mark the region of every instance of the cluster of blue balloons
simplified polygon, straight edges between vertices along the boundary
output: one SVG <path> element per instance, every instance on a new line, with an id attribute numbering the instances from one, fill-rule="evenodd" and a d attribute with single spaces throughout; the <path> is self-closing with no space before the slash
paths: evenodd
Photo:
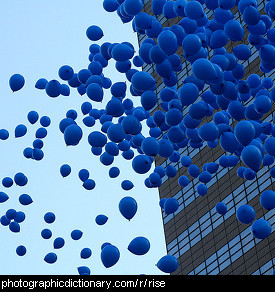
<path id="1" fill-rule="evenodd" d="M 197 192 L 199 196 L 204 197 L 208 191 L 207 185 L 220 168 L 232 168 L 237 166 L 237 175 L 244 180 L 253 180 L 261 168 L 273 166 L 275 158 L 275 127 L 273 122 L 263 122 L 264 118 L 271 112 L 275 97 L 274 81 L 269 77 L 263 78 L 256 74 L 251 74 L 245 79 L 245 67 L 243 63 L 251 58 L 252 52 L 251 47 L 255 48 L 260 60 L 259 69 L 264 73 L 273 72 L 275 67 L 275 30 L 272 26 L 272 22 L 275 18 L 275 0 L 270 0 L 265 4 L 265 14 L 259 11 L 257 0 L 202 0 L 198 1 L 176 0 L 151 0 L 152 16 L 143 11 L 144 0 L 103 0 L 103 8 L 108 12 L 116 12 L 123 23 L 131 22 L 133 31 L 145 36 L 137 53 L 132 44 L 126 41 L 119 43 L 103 42 L 100 46 L 97 42 L 105 35 L 99 26 L 92 25 L 86 29 L 86 37 L 92 42 L 89 48 L 89 65 L 77 72 L 69 65 L 62 65 L 57 72 L 61 81 L 42 78 L 35 83 L 35 88 L 45 91 L 47 95 L 53 98 L 70 95 L 71 88 L 75 88 L 80 95 L 86 95 L 89 100 L 82 103 L 81 111 L 84 116 L 83 125 L 76 124 L 77 111 L 73 109 L 69 110 L 59 124 L 59 129 L 63 136 L 66 146 L 76 146 L 82 141 L 83 133 L 82 126 L 92 129 L 87 140 L 93 155 L 98 156 L 101 163 L 105 166 L 111 166 L 116 156 L 121 155 L 126 160 L 131 161 L 134 172 L 147 176 L 143 182 L 147 188 L 156 188 L 161 186 L 165 178 L 175 178 L 178 174 L 177 163 L 186 170 L 188 175 L 178 176 L 178 184 L 183 188 L 187 187 L 193 178 L 198 178 Z M 271 233 L 270 223 L 263 219 L 255 220 L 256 216 L 254 208 L 249 205 L 241 205 L 236 212 L 237 220 L 243 224 L 251 224 L 251 231 L 254 237 L 264 239 Z M 181 151 L 188 146 L 195 149 L 205 146 L 212 148 L 221 147 L 225 153 L 216 161 L 205 163 L 201 169 L 192 161 L 191 157 L 180 155 Z M 40 119 L 41 127 L 37 130 L 33 148 L 29 147 L 24 150 L 24 157 L 39 160 L 43 158 L 43 139 L 47 134 L 46 128 L 50 123 L 50 118 L 44 117 Z M 101 258 L 103 265 L 108 268 L 116 264 L 120 257 L 119 248 L 109 243 L 102 245 Z M 138 204 L 132 196 L 126 196 L 119 201 L 118 208 L 122 216 L 130 221 L 136 214 Z M 128 250 L 138 256 L 149 252 L 150 244 L 147 238 L 137 237 L 128 245 Z M 157 267 L 166 274 L 176 272 L 179 262 L 174 256 L 167 255 L 158 260 Z M 112 59 L 115 63 L 115 69 L 125 76 L 125 82 L 113 82 L 102 73 Z M 175 214 L 179 208 L 179 201 L 171 197 L 161 199 L 159 204 L 165 214 Z M 271 190 L 261 192 L 260 203 L 265 210 L 275 209 L 275 193 Z M 96 185 L 94 180 L 89 177 L 89 170 L 83 169 L 78 172 L 85 189 L 93 190 Z M 20 90 L 25 84 L 24 77 L 15 73 L 10 79 L 10 87 L 13 92 Z M 157 84 L 156 80 L 150 73 L 141 70 L 144 65 L 152 65 L 164 86 L 157 95 L 155 91 Z M 192 73 L 186 78 L 178 89 L 178 75 L 183 69 L 184 60 L 192 66 Z M 180 18 L 179 23 L 165 28 L 158 19 L 159 14 L 168 19 Z M 248 44 L 236 44 L 230 53 L 226 49 L 228 42 L 244 42 L 245 26 L 248 33 Z M 216 212 L 225 217 L 228 210 L 225 202 L 217 202 Z M 154 159 L 159 156 L 168 160 L 168 166 L 157 166 L 152 170 Z M 22 137 L 28 132 L 25 125 L 19 124 L 15 130 L 15 137 Z M 71 174 L 71 168 L 67 163 L 59 167 L 62 178 Z M 112 166 L 109 171 L 109 178 L 117 178 L 121 172 L 118 167 Z M 104 108 L 98 109 L 93 106 L 100 105 L 106 95 L 104 91 L 109 91 L 111 97 Z M 109 218 L 101 213 L 94 220 L 99 225 L 104 225 Z M 38 119 L 38 113 L 32 110 L 28 115 L 29 123 L 34 124 Z M 134 185 L 129 179 L 121 183 L 122 190 L 131 190 Z M 57 259 L 56 253 L 48 253 L 45 258 L 46 263 L 54 263 Z M 61 238 L 55 238 L 54 247 L 59 249 L 66 242 Z M 139 97 L 141 105 L 135 107 L 132 98 L 128 98 L 127 89 L 134 98 Z M 9 137 L 9 132 L 3 128 L 0 132 L 0 139 L 4 140 Z M 241 16 L 241 21 L 235 19 L 231 8 L 237 8 Z M 76 240 L 82 237 L 82 231 L 76 230 L 70 235 Z M 80 274 L 90 274 L 89 268 L 84 266 L 77 269 Z M 144 137 L 142 121 L 149 127 L 149 135 Z M 88 258 L 91 254 L 91 250 L 81 251 L 81 257 Z M 42 237 L 51 238 L 51 232 L 44 228 Z M 213 18 L 208 18 L 204 7 L 213 11 Z M 53 223 L 54 217 L 52 213 L 44 220 L 48 223 Z M 100 123 L 102 130 L 92 130 L 95 123 Z M 275 178 L 275 168 L 271 167 L 270 172 L 271 177 Z M 0 199 L 4 202 L 7 198 L 3 192 Z M 206 117 L 212 117 L 212 121 L 204 122 Z M 25 202 L 31 199 L 25 196 L 21 199 Z M 208 50 L 214 51 L 210 58 Z M 178 52 L 182 50 L 182 57 Z M 248 100 L 252 101 L 245 105 Z M 8 187 L 10 182 L 5 183 Z"/>

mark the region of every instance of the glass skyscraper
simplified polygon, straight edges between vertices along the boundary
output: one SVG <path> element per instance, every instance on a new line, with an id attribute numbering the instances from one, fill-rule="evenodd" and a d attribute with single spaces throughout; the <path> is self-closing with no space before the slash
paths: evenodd
<path id="1" fill-rule="evenodd" d="M 168 254 L 176 256 L 179 262 L 179 267 L 174 274 L 181 275 L 259 275 L 272 274 L 275 267 L 275 210 L 267 211 L 260 204 L 259 195 L 265 190 L 270 189 L 275 190 L 275 180 L 269 175 L 270 166 L 264 166 L 258 172 L 255 179 L 251 180 L 240 178 L 237 174 L 238 167 L 244 164 L 240 162 L 234 167 L 219 167 L 218 171 L 213 175 L 211 181 L 207 183 L 208 191 L 204 197 L 198 195 L 196 187 L 200 183 L 198 178 L 190 177 L 186 168 L 182 167 L 180 162 L 172 163 L 169 159 L 157 156 L 155 160 L 155 166 L 161 165 L 165 167 L 170 164 L 176 167 L 178 171 L 174 178 L 164 176 L 159 191 L 160 199 L 174 197 L 179 201 L 178 211 L 167 216 L 163 211 L 163 222 Z M 251 232 L 251 224 L 241 224 L 236 217 L 236 210 L 243 204 L 250 204 L 256 211 L 256 219 L 262 218 L 268 220 L 272 227 L 272 232 L 268 238 L 261 240 L 254 238 Z M 179 149 L 181 157 L 187 155 L 191 157 L 193 163 L 199 166 L 201 171 L 204 164 L 210 162 L 219 162 L 219 158 L 226 153 L 219 145 L 214 148 L 209 148 L 205 142 L 201 148 L 192 148 L 189 144 L 184 148 Z M 249 44 L 252 53 L 250 58 L 242 63 L 245 67 L 245 75 L 242 79 L 246 79 L 250 74 L 255 73 L 262 77 L 271 77 L 274 82 L 275 75 L 274 70 L 265 75 L 259 68 L 260 60 L 257 49 L 248 43 L 246 30 L 242 43 Z M 181 86 L 186 78 L 191 74 L 191 65 L 182 58 L 184 69 L 177 73 L 178 78 L 177 89 Z M 165 87 L 161 79 L 155 71 L 153 64 L 148 64 L 142 68 L 153 75 L 157 82 L 156 94 Z M 156 18 L 165 26 L 171 26 L 180 22 L 181 18 L 168 19 L 161 15 Z M 215 206 L 219 202 L 224 202 L 227 206 L 227 213 L 223 216 L 216 212 Z M 191 180 L 187 187 L 182 188 L 178 182 L 178 177 L 185 174 Z M 231 10 L 234 14 L 234 18 L 241 22 L 244 27 L 246 26 L 236 6 Z M 272 110 L 262 118 L 262 122 L 273 122 L 274 106 Z M 144 11 L 152 15 L 151 0 L 144 0 Z M 268 1 L 258 0 L 258 8 L 261 14 L 265 14 L 265 5 Z M 228 41 L 226 48 L 231 53 L 233 48 L 241 43 Z M 213 11 L 204 7 L 209 19 L 213 19 Z M 140 46 L 147 35 L 138 35 Z M 152 110 L 151 115 L 156 110 L 161 109 L 160 101 Z M 242 104 L 247 106 L 253 102 L 253 97 Z M 183 111 L 184 116 L 188 113 L 189 108 L 185 107 Z M 210 122 L 214 116 L 205 118 L 205 122 Z M 209 50 L 209 59 L 213 55 L 213 51 Z M 230 124 L 234 126 L 234 121 L 230 119 Z M 182 48 L 177 52 L 182 55 Z M 202 91 L 208 90 L 207 85 Z"/>

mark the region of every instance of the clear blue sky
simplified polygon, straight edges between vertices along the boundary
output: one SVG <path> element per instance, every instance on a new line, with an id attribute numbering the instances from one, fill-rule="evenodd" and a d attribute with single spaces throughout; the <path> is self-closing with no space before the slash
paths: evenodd
<path id="1" fill-rule="evenodd" d="M 112 166 L 118 166 L 122 172 L 117 179 L 110 179 L 108 175 L 109 166 L 104 166 L 99 162 L 99 158 L 92 155 L 87 137 L 91 130 L 83 125 L 80 108 L 83 101 L 90 101 L 87 96 L 80 96 L 75 89 L 71 89 L 71 95 L 67 97 L 63 96 L 53 99 L 33 86 L 39 78 L 58 79 L 58 69 L 65 64 L 72 66 L 76 72 L 88 66 L 89 47 L 91 43 L 86 36 L 86 29 L 91 25 L 98 25 L 104 30 L 104 38 L 97 43 L 130 41 L 138 50 L 137 37 L 130 24 L 123 24 L 116 13 L 107 13 L 102 6 L 102 0 L 96 1 L 81 0 L 77 1 L 67 0 L 29 1 L 11 0 L 1 4 L 0 18 L 1 51 L 0 58 L 1 70 L 0 74 L 1 102 L 0 112 L 1 126 L 9 131 L 10 139 L 0 142 L 0 178 L 7 176 L 13 177 L 18 172 L 23 172 L 28 178 L 28 183 L 25 187 L 13 186 L 8 189 L 1 187 L 9 196 L 9 200 L 0 205 L 1 216 L 10 208 L 25 211 L 26 219 L 21 225 L 21 233 L 12 233 L 8 228 L 1 225 L 0 274 L 78 274 L 77 267 L 84 265 L 88 266 L 93 274 L 162 274 L 155 265 L 166 252 L 158 193 L 157 189 L 147 189 L 144 185 L 145 175 L 138 175 L 131 169 L 131 162 L 117 156 Z M 27 113 L 32 110 L 36 110 L 40 116 L 48 115 L 52 122 L 48 128 L 48 134 L 44 141 L 44 159 L 40 161 L 26 159 L 23 155 L 23 150 L 32 145 L 39 122 L 32 126 L 27 120 Z M 77 123 L 82 127 L 84 133 L 81 143 L 76 147 L 66 147 L 61 133 L 58 128 L 59 123 L 69 109 L 75 109 L 78 113 Z M 110 242 L 119 248 L 121 256 L 119 262 L 107 270 L 100 261 L 100 247 L 105 242 Z M 138 211 L 135 217 L 129 222 L 119 213 L 118 204 L 121 198 L 128 195 L 132 196 L 138 201 Z M 150 251 L 144 256 L 133 255 L 127 249 L 129 242 L 137 236 L 146 236 L 152 245 Z M 97 182 L 94 190 L 88 191 L 83 188 L 78 177 L 78 171 L 83 168 L 89 169 L 91 177 Z M 12 94 L 8 83 L 10 76 L 18 72 L 25 77 L 26 83 L 22 90 Z M 104 74 L 114 82 L 126 80 L 124 75 L 115 70 L 115 63 L 111 61 L 108 68 L 104 68 Z M 29 127 L 25 137 L 14 139 L 14 127 L 22 123 Z M 63 179 L 59 172 L 60 166 L 65 163 L 71 165 L 73 171 L 69 177 Z M 34 202 L 30 205 L 22 206 L 17 199 L 24 193 L 30 194 Z M 45 263 L 43 259 L 46 254 L 55 251 L 58 257 L 57 262 L 52 265 Z M 59 236 L 65 238 L 65 245 L 62 249 L 54 250 L 52 241 Z M 98 214 L 106 214 L 110 220 L 104 225 L 99 227 L 94 220 Z M 56 221 L 52 224 L 45 223 L 43 217 L 48 210 L 56 214 Z M 84 260 L 80 258 L 80 250 L 88 246 L 92 251 L 92 258 Z M 135 186 L 131 191 L 124 191 L 120 184 L 125 179 L 131 179 Z M 83 237 L 78 241 L 73 241 L 69 236 L 73 229 L 83 230 Z M 40 234 L 42 228 L 50 228 L 54 234 L 50 240 L 43 239 Z M 15 248 L 21 244 L 26 246 L 27 254 L 23 257 L 16 256 Z M 104 104 L 111 98 L 110 93 L 106 91 Z M 136 106 L 139 98 L 133 97 Z M 92 130 L 100 129 L 96 125 Z M 98 108 L 103 106 L 92 104 Z"/>

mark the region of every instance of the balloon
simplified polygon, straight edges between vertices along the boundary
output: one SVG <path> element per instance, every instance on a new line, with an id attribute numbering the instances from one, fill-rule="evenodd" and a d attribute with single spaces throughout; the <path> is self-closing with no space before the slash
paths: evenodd
<path id="1" fill-rule="evenodd" d="M 15 222 L 20 223 L 24 221 L 25 219 L 25 213 L 21 211 L 18 211 L 16 214 L 16 215 L 14 219 Z"/>
<path id="2" fill-rule="evenodd" d="M 254 145 L 249 145 L 245 147 L 244 147 L 241 153 L 241 158 L 245 165 L 252 169 L 252 170 L 256 172 L 259 170 L 262 160 L 262 156 L 261 152 L 258 147 L 257 147 Z"/>
<path id="3" fill-rule="evenodd" d="M 239 143 L 236 139 L 234 134 L 230 132 L 223 132 L 220 137 L 220 144 L 223 149 L 228 152 L 233 153 L 237 150 Z"/>
<path id="4" fill-rule="evenodd" d="M 251 55 L 251 51 L 248 45 L 240 44 L 242 45 L 239 45 L 233 48 L 233 54 L 240 60 L 245 60 L 249 59 Z"/>
<path id="5" fill-rule="evenodd" d="M 134 21 L 135 25 L 138 29 L 144 30 L 150 28 L 151 26 L 152 20 L 150 15 L 145 12 L 140 12 L 134 17 Z"/>
<path id="6" fill-rule="evenodd" d="M 121 124 L 113 124 L 108 127 L 107 134 L 108 138 L 113 142 L 118 143 L 122 141 L 125 137 L 125 133 Z"/>
<path id="7" fill-rule="evenodd" d="M 2 179 L 2 185 L 7 188 L 11 187 L 13 185 L 13 181 L 12 178 L 8 177 L 6 177 Z"/>
<path id="8" fill-rule="evenodd" d="M 137 211 L 137 203 L 135 199 L 131 197 L 127 196 L 123 198 L 122 198 L 119 203 L 119 210 L 123 217 L 124 217 L 129 220 L 131 220 L 135 215 Z"/>
<path id="9" fill-rule="evenodd" d="M 101 102 L 103 99 L 103 90 L 101 85 L 97 83 L 91 83 L 87 86 L 86 90 L 87 96 L 92 100 L 97 102 Z"/>
<path id="10" fill-rule="evenodd" d="M 39 117 L 38 113 L 35 111 L 30 111 L 27 116 L 28 121 L 32 124 L 35 124 L 37 121 Z"/>
<path id="11" fill-rule="evenodd" d="M 15 209 L 8 209 L 6 212 L 5 216 L 9 219 L 11 219 L 11 220 L 15 218 L 17 213 Z"/>
<path id="12" fill-rule="evenodd" d="M 24 136 L 27 132 L 27 127 L 25 125 L 21 124 L 17 126 L 16 125 L 15 132 L 15 138 L 18 138 Z"/>
<path id="13" fill-rule="evenodd" d="M 48 82 L 48 80 L 44 78 L 40 78 L 39 81 L 38 79 L 35 85 L 35 88 L 42 90 L 44 90 Z"/>
<path id="14" fill-rule="evenodd" d="M 23 205 L 28 205 L 32 203 L 33 201 L 31 197 L 27 194 L 23 194 L 19 196 L 19 202 Z"/>
<path id="15" fill-rule="evenodd" d="M 63 247 L 65 243 L 65 241 L 62 237 L 58 237 L 54 239 L 53 245 L 54 249 L 59 249 Z"/>
<path id="16" fill-rule="evenodd" d="M 42 127 L 41 127 L 39 128 L 38 128 L 35 134 L 35 137 L 41 139 L 45 138 L 47 135 L 47 129 Z"/>
<path id="17" fill-rule="evenodd" d="M 264 208 L 269 211 L 275 208 L 275 192 L 271 190 L 265 190 L 260 196 L 260 203 L 262 206 Z"/>
<path id="18" fill-rule="evenodd" d="M 16 232 L 20 232 L 20 225 L 15 221 L 13 221 L 9 223 L 9 229 L 13 232 L 18 233 Z"/>
<path id="19" fill-rule="evenodd" d="M 71 233 L 71 238 L 74 240 L 78 240 L 82 237 L 83 233 L 83 232 L 77 229 L 75 231 L 74 229 Z"/>
<path id="20" fill-rule="evenodd" d="M 183 41 L 182 44 L 183 49 L 187 57 L 190 56 L 194 55 L 196 53 L 200 50 L 202 46 L 202 42 L 200 37 L 196 34 L 190 34 L 186 36 Z"/>
<path id="21" fill-rule="evenodd" d="M 47 212 L 44 216 L 44 220 L 45 222 L 50 224 L 54 222 L 55 220 L 55 214 L 51 212 Z"/>
<path id="22" fill-rule="evenodd" d="M 199 195 L 203 197 L 204 196 L 207 194 L 208 189 L 206 185 L 204 184 L 199 184 L 197 187 L 197 191 Z"/>
<path id="23" fill-rule="evenodd" d="M 103 32 L 101 28 L 95 25 L 91 25 L 93 26 L 88 27 L 86 31 L 86 36 L 92 41 L 96 41 L 100 40 L 103 36 Z"/>
<path id="24" fill-rule="evenodd" d="M 156 138 L 152 137 L 148 137 L 144 139 L 141 144 L 141 148 L 144 154 L 148 156 L 156 156 L 158 154 L 160 146 L 159 147 L 159 142 Z"/>
<path id="25" fill-rule="evenodd" d="M 264 144 L 264 148 L 267 154 L 269 154 L 269 155 L 274 157 L 275 155 L 275 151 L 274 147 L 275 143 L 275 137 L 270 137 L 266 139 Z"/>
<path id="26" fill-rule="evenodd" d="M 197 99 L 199 95 L 199 91 L 197 86 L 195 84 L 191 83 L 188 83 L 184 84 L 179 88 L 178 93 L 180 99 L 183 106 L 187 106 L 195 102 Z"/>
<path id="27" fill-rule="evenodd" d="M 60 174 L 61 172 L 62 177 L 67 177 L 71 172 L 71 167 L 67 164 L 65 164 L 61 166 L 60 169 Z"/>
<path id="28" fill-rule="evenodd" d="M 25 82 L 25 80 L 23 76 L 19 74 L 15 74 L 11 76 L 9 82 L 10 87 L 13 92 L 20 90 L 24 86 Z"/>
<path id="29" fill-rule="evenodd" d="M 184 167 L 189 167 L 192 163 L 192 159 L 188 156 L 182 156 L 181 160 L 179 161 L 181 161 L 181 165 Z"/>
<path id="30" fill-rule="evenodd" d="M 131 80 L 133 87 L 139 91 L 143 92 L 149 90 L 154 90 L 156 85 L 156 80 L 148 73 L 144 71 L 138 71 L 140 72 L 136 72 L 132 77 Z"/>
<path id="31" fill-rule="evenodd" d="M 103 225 L 107 222 L 108 218 L 107 216 L 103 215 L 99 215 L 97 216 L 96 216 L 95 220 L 98 225 Z"/>
<path id="32" fill-rule="evenodd" d="M 83 259 L 85 259 L 89 258 L 92 254 L 92 252 L 90 248 L 83 248 L 80 253 L 80 257 Z"/>
<path id="33" fill-rule="evenodd" d="M 72 119 L 70 118 L 65 118 L 61 120 L 59 124 L 59 128 L 62 133 L 64 134 L 65 129 L 70 125 L 75 124 L 77 123 Z"/>
<path id="34" fill-rule="evenodd" d="M 266 220 L 262 219 L 259 219 L 254 222 L 253 223 L 251 227 L 251 231 L 254 237 L 258 239 L 263 239 L 267 238 L 270 234 L 272 230 L 270 223 Z"/>
<path id="35" fill-rule="evenodd" d="M 2 192 L 0 192 L 0 203 L 3 203 L 9 199 L 9 197 L 6 193 Z"/>
<path id="36" fill-rule="evenodd" d="M 109 173 L 110 178 L 116 178 L 120 173 L 120 172 L 119 168 L 115 167 L 111 167 L 113 168 L 110 168 Z"/>
<path id="37" fill-rule="evenodd" d="M 51 252 L 45 255 L 47 256 L 44 257 L 44 261 L 50 264 L 52 264 L 56 262 L 57 260 L 57 255 L 55 253 Z"/>
<path id="38" fill-rule="evenodd" d="M 92 179 L 86 179 L 83 183 L 83 187 L 87 190 L 91 190 L 95 188 L 95 181 Z"/>
<path id="39" fill-rule="evenodd" d="M 135 238 L 129 243 L 128 248 L 128 250 L 132 253 L 136 255 L 143 255 L 147 253 L 149 251 L 150 247 L 150 243 L 148 239 L 144 237 L 140 236 Z"/>
<path id="40" fill-rule="evenodd" d="M 90 275 L 90 269 L 88 267 L 84 266 L 81 266 L 77 268 L 78 270 L 79 275 Z"/>
<path id="41" fill-rule="evenodd" d="M 272 102 L 270 98 L 268 96 L 264 95 L 258 95 L 260 96 L 256 96 L 253 104 L 254 104 L 255 111 L 260 114 L 264 114 L 269 112 L 271 110 L 272 106 Z"/>
<path id="42" fill-rule="evenodd" d="M 116 61 L 121 62 L 131 59 L 134 55 L 134 51 L 131 47 L 126 44 L 121 43 L 114 46 L 112 50 L 112 56 Z"/>
<path id="43" fill-rule="evenodd" d="M 148 156 L 140 154 L 135 157 L 132 162 L 132 167 L 135 172 L 139 174 L 143 174 L 148 172 L 150 170 L 152 162 Z"/>
<path id="44" fill-rule="evenodd" d="M 209 60 L 202 58 L 198 59 L 192 64 L 192 71 L 195 77 L 199 79 L 199 80 L 208 81 L 215 80 L 218 76 L 214 66 Z"/>
<path id="45" fill-rule="evenodd" d="M 167 214 L 171 214 L 177 211 L 179 206 L 179 204 L 178 200 L 172 197 L 173 198 L 169 198 L 165 201 L 164 206 L 164 212 Z"/>
<path id="46" fill-rule="evenodd" d="M 157 41 L 158 39 L 158 44 L 161 50 L 163 50 L 167 55 L 171 55 L 175 53 L 176 52 L 178 48 L 177 39 L 176 35 L 171 31 L 169 30 L 163 30 L 159 35 Z"/>
<path id="47" fill-rule="evenodd" d="M 167 273 L 172 273 L 176 271 L 178 267 L 179 263 L 177 258 L 175 256 L 171 255 L 165 255 L 167 256 L 163 256 L 157 263 L 157 266 L 162 272 Z"/>
<path id="48" fill-rule="evenodd" d="M 52 234 L 51 230 L 47 229 L 43 229 L 41 232 L 41 236 L 45 239 L 47 239 L 51 238 Z"/>
<path id="49" fill-rule="evenodd" d="M 225 215 L 227 211 L 227 207 L 225 203 L 221 202 L 218 202 L 216 205 L 216 210 L 219 214 L 224 215 Z"/>
<path id="50" fill-rule="evenodd" d="M 188 168 L 188 172 L 190 176 L 195 177 L 195 178 L 198 177 L 200 171 L 198 166 L 194 164 L 191 164 Z"/>
<path id="51" fill-rule="evenodd" d="M 19 186 L 23 186 L 26 185 L 27 181 L 27 179 L 25 175 L 23 173 L 19 172 L 15 174 L 14 179 L 15 184 Z"/>
<path id="52" fill-rule="evenodd" d="M 16 252 L 18 256 L 24 256 L 26 253 L 26 247 L 22 245 L 20 245 L 16 248 Z"/>
<path id="53" fill-rule="evenodd" d="M 205 123 L 199 128 L 198 133 L 201 139 L 203 139 L 205 141 L 209 141 L 213 142 L 215 140 L 219 137 L 219 131 L 217 126 L 213 123 Z"/>
<path id="54" fill-rule="evenodd" d="M 129 180 L 123 180 L 121 184 L 122 189 L 127 191 L 132 189 L 134 186 L 134 184 Z"/>
<path id="55" fill-rule="evenodd" d="M 234 120 L 239 121 L 243 120 L 245 118 L 244 114 L 245 108 L 242 104 L 242 103 L 236 100 L 233 100 L 229 105 L 227 110 L 230 115 Z"/>
<path id="56" fill-rule="evenodd" d="M 72 67 L 68 65 L 64 65 L 61 67 L 60 68 L 58 72 L 59 77 L 63 80 L 66 81 L 70 80 L 74 75 L 74 71 Z"/>
<path id="57" fill-rule="evenodd" d="M 249 224 L 253 222 L 255 218 L 255 211 L 253 207 L 245 204 L 246 205 L 242 205 L 239 207 L 238 208 L 236 212 L 237 219 L 242 223 L 247 224 Z"/>
<path id="58" fill-rule="evenodd" d="M 163 7 L 167 0 L 152 0 L 151 6 L 153 14 L 155 15 L 159 15 L 163 13 L 162 12 Z"/>
<path id="59" fill-rule="evenodd" d="M 64 139 L 67 146 L 77 146 L 80 141 L 83 135 L 82 129 L 77 125 L 76 124 L 72 124 L 67 127 L 66 128 L 64 132 Z"/>
<path id="60" fill-rule="evenodd" d="M 235 41 L 242 41 L 244 35 L 244 31 L 243 27 L 239 21 L 233 19 L 228 21 L 227 21 L 224 26 L 224 31 L 226 35 L 230 40 Z"/>
<path id="61" fill-rule="evenodd" d="M 53 97 L 51 98 L 55 98 L 58 97 L 61 93 L 61 83 L 60 85 L 59 81 L 56 80 L 52 80 L 48 82 L 45 88 L 45 90 L 48 96 Z"/>
<path id="62" fill-rule="evenodd" d="M 255 136 L 255 129 L 253 125 L 248 121 L 247 121 L 244 120 L 237 123 L 234 129 L 234 133 L 236 138 L 243 146 L 247 146 L 253 140 Z"/>
<path id="63" fill-rule="evenodd" d="M 106 268 L 110 268 L 111 267 L 117 263 L 120 257 L 120 253 L 118 248 L 116 246 L 112 245 L 107 245 L 102 249 L 101 254 L 101 260 L 103 264 Z"/>
<path id="64" fill-rule="evenodd" d="M 89 178 L 89 171 L 86 169 L 81 169 L 78 174 L 79 177 L 82 182 L 83 182 Z"/>

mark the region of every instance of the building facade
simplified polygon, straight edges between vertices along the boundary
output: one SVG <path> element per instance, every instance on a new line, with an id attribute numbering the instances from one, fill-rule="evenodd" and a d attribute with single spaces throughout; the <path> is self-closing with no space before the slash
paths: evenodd
<path id="1" fill-rule="evenodd" d="M 252 181 L 241 178 L 237 175 L 237 168 L 242 165 L 241 161 L 235 167 L 219 168 L 207 185 L 208 191 L 204 197 L 198 195 L 196 187 L 200 183 L 198 178 L 190 177 L 186 168 L 182 167 L 180 162 L 173 163 L 168 159 L 158 156 L 155 160 L 155 166 L 161 165 L 165 167 L 170 164 L 176 167 L 178 171 L 176 176 L 172 178 L 164 176 L 159 191 L 160 199 L 174 197 L 179 201 L 178 211 L 167 216 L 163 211 L 163 222 L 168 254 L 176 256 L 180 264 L 174 275 L 259 275 L 272 274 L 275 267 L 275 210 L 267 211 L 260 204 L 259 195 L 265 190 L 270 189 L 275 190 L 275 179 L 270 176 L 270 166 L 263 166 Z M 236 210 L 243 204 L 250 204 L 256 211 L 256 219 L 262 218 L 269 221 L 272 227 L 272 232 L 268 238 L 261 240 L 254 238 L 251 232 L 251 224 L 247 225 L 239 222 L 236 217 Z M 193 148 L 188 144 L 185 148 L 179 149 L 181 157 L 187 155 L 192 158 L 192 162 L 202 168 L 205 163 L 212 162 L 218 162 L 220 157 L 226 153 L 219 145 L 214 148 L 209 148 L 205 142 L 201 148 Z M 260 59 L 257 50 L 249 44 L 247 38 L 247 31 L 242 42 L 250 46 L 252 54 L 250 58 L 242 63 L 245 67 L 244 81 L 252 72 L 264 78 L 270 76 L 274 82 L 275 75 L 273 71 L 265 74 L 259 69 Z M 157 82 L 156 94 L 166 86 L 162 82 L 161 77 L 154 71 L 154 65 L 146 65 L 142 69 L 153 75 Z M 183 83 L 185 78 L 191 74 L 191 65 L 183 59 L 183 70 L 178 73 L 178 89 Z M 171 26 L 178 23 L 181 18 L 167 19 L 161 14 L 157 19 L 164 26 Z M 218 202 L 224 202 L 227 206 L 227 213 L 223 216 L 217 213 L 215 207 Z M 178 182 L 178 177 L 185 174 L 191 180 L 187 187 L 182 188 Z M 274 106 L 272 110 L 262 118 L 262 122 L 273 122 Z M 144 11 L 152 15 L 151 0 L 144 0 Z M 264 8 L 267 1 L 259 0 L 257 5 L 262 14 L 266 14 Z M 235 6 L 232 11 L 238 21 L 245 25 L 238 10 Z M 233 48 L 241 43 L 229 41 L 226 47 L 228 52 L 232 52 Z M 213 11 L 205 8 L 209 19 L 213 19 Z M 140 45 L 147 35 L 138 35 Z M 151 113 L 161 108 L 160 100 Z M 246 106 L 253 102 L 253 98 L 242 103 Z M 203 122 L 210 122 L 214 116 L 205 118 Z M 182 111 L 185 116 L 188 112 L 188 106 Z M 213 51 L 209 49 L 209 57 L 213 56 Z M 177 54 L 182 55 L 182 47 Z M 234 121 L 230 120 L 231 125 L 234 125 Z M 204 91 L 208 89 L 205 85 Z"/>

